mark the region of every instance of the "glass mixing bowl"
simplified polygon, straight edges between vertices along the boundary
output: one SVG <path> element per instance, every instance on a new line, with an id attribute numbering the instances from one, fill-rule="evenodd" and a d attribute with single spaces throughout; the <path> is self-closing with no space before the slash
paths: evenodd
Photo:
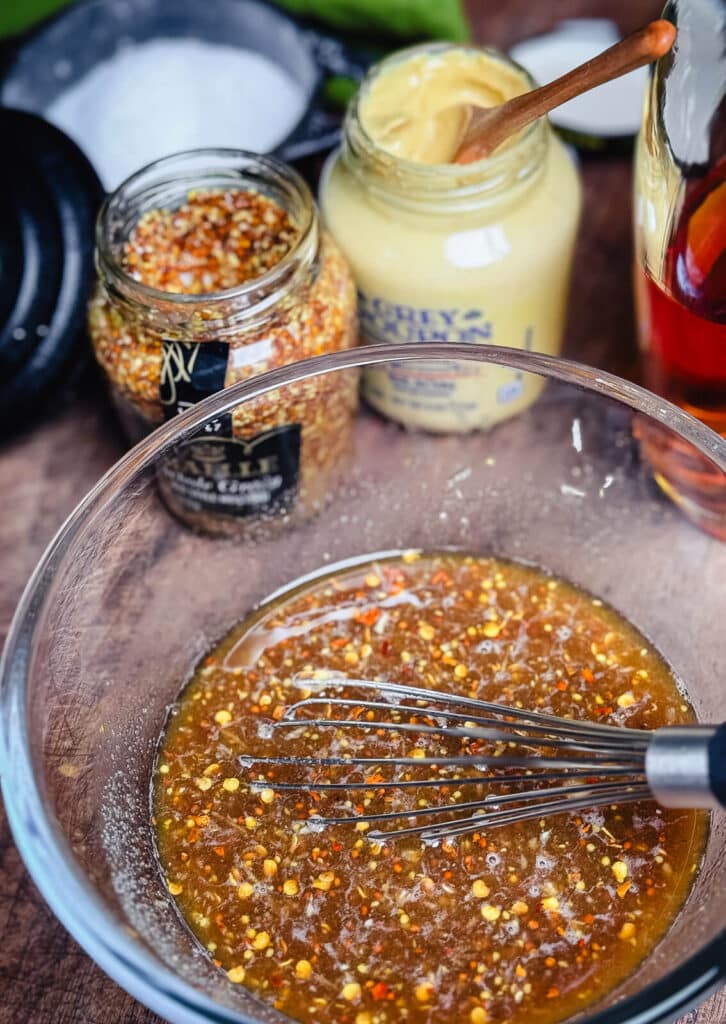
<path id="1" fill-rule="evenodd" d="M 169 1021 L 261 1024 L 287 1019 L 216 970 L 178 917 L 160 876 L 149 826 L 149 780 L 156 742 L 168 708 L 201 655 L 258 602 L 295 579 L 340 561 L 403 548 L 461 548 L 536 563 L 606 599 L 652 638 L 682 679 L 700 720 L 726 720 L 726 628 L 726 547 L 690 524 L 653 484 L 630 429 L 633 413 L 659 423 L 711 460 L 718 475 L 726 471 L 726 441 L 663 400 L 607 374 L 560 360 L 495 347 L 433 344 L 355 349 L 288 366 L 216 394 L 158 429 L 121 460 L 80 504 L 49 547 L 30 582 L 14 619 L 2 662 L 2 788 L 13 833 L 33 879 L 59 918 L 93 958 L 128 991 Z M 358 367 L 425 358 L 430 380 L 451 358 L 470 361 L 486 375 L 505 375 L 511 387 L 533 372 L 548 385 L 531 409 L 487 432 L 442 436 L 410 431 L 362 407 L 356 420 L 352 446 L 311 505 L 244 522 L 236 535 L 221 539 L 191 531 L 167 511 L 157 488 L 157 470 L 221 414 L 266 395 L 283 403 L 308 379 L 324 374 L 354 374 Z M 726 975 L 726 817 L 716 815 L 702 866 L 678 920 L 659 946 L 624 984 L 580 1018 L 591 1024 L 650 1024 L 670 1020 L 704 997 Z"/>

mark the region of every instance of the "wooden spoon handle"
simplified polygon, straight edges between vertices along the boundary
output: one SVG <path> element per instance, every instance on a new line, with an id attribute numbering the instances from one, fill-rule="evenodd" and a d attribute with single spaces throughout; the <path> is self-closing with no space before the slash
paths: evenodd
<path id="1" fill-rule="evenodd" d="M 594 58 L 544 86 L 508 101 L 493 110 L 481 109 L 480 127 L 482 131 L 481 145 L 476 142 L 478 108 L 474 110 L 470 124 L 455 160 L 463 164 L 487 154 L 508 137 L 558 106 L 581 94 L 655 60 L 669 51 L 675 39 L 676 29 L 668 20 L 659 19 L 621 40 Z"/>

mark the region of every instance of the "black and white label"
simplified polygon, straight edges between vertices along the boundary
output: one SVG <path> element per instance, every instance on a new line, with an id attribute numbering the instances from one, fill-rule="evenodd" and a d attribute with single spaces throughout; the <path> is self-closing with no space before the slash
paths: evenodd
<path id="1" fill-rule="evenodd" d="M 227 427 L 220 417 L 221 433 L 214 433 L 186 442 L 165 462 L 162 472 L 170 491 L 192 511 L 221 512 L 228 515 L 247 516 L 284 507 L 295 494 L 299 477 L 301 430 L 300 425 L 284 425 L 245 440 L 231 438 L 231 422 Z"/>
<path id="2" fill-rule="evenodd" d="M 164 340 L 162 344 L 162 363 L 160 383 L 160 396 L 165 418 L 169 419 L 205 398 L 224 388 L 230 347 L 227 343 L 214 341 L 199 343 L 192 343 Z"/>
<path id="3" fill-rule="evenodd" d="M 208 423 L 198 437 L 182 443 L 164 462 L 161 472 L 169 490 L 189 511 L 214 512 L 243 517 L 281 508 L 291 501 L 298 487 L 302 428 L 296 424 L 282 425 L 245 439 L 234 438 L 232 415 L 223 414 Z M 229 352 L 229 344 L 222 342 L 191 343 L 164 341 L 160 392 L 165 418 L 169 419 L 206 397 L 224 388 Z"/>

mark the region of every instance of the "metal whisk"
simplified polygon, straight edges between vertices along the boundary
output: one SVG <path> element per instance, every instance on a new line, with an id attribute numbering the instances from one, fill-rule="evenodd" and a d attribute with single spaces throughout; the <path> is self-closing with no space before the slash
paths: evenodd
<path id="1" fill-rule="evenodd" d="M 575 811 L 654 798 L 662 806 L 712 809 L 726 806 L 726 724 L 664 727 L 651 731 L 573 720 L 437 691 L 397 684 L 319 675 L 297 681 L 309 688 L 337 691 L 308 697 L 290 706 L 282 718 L 271 726 L 273 736 L 303 730 L 308 736 L 333 730 L 340 752 L 333 756 L 275 756 L 239 758 L 244 770 L 265 766 L 264 781 L 251 779 L 254 786 L 346 797 L 346 815 L 315 815 L 309 820 L 319 827 L 347 822 L 374 824 L 380 827 L 367 833 L 372 840 L 388 840 L 415 834 L 428 841 L 442 840 L 496 826 Z M 417 800 L 415 805 L 368 813 L 372 795 L 405 790 L 431 790 L 446 797 L 454 791 L 457 800 Z M 371 734 L 380 739 L 416 734 L 416 756 L 363 755 Z M 305 772 L 305 778 L 277 781 L 271 768 Z M 463 787 L 476 787 L 476 799 L 461 801 Z M 458 740 L 460 753 L 432 746 Z M 351 797 L 361 790 L 370 797 L 356 808 Z M 380 828 L 409 818 L 406 827 Z M 347 778 L 335 781 L 335 772 L 347 768 Z M 353 695 L 354 690 L 372 693 L 372 699 Z"/>

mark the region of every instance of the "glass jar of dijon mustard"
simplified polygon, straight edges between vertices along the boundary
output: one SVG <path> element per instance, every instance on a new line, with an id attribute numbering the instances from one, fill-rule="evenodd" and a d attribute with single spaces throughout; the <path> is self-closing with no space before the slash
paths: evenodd
<path id="1" fill-rule="evenodd" d="M 460 123 L 455 115 L 461 104 L 494 105 L 530 89 L 534 84 L 524 70 L 496 51 L 446 44 L 417 46 L 392 55 L 370 71 L 347 114 L 342 147 L 330 158 L 322 179 L 320 199 L 323 218 L 348 259 L 358 287 L 362 339 L 370 343 L 445 341 L 495 344 L 552 354 L 560 353 L 573 250 L 581 202 L 580 178 L 570 157 L 545 120 L 538 121 L 501 146 L 489 157 L 466 166 L 452 163 Z M 503 367 L 476 367 L 453 361 L 445 367 L 408 362 L 365 370 L 362 392 L 373 406 L 400 422 L 442 432 L 485 428 L 525 408 L 535 399 L 540 387 L 535 378 Z"/>
<path id="2" fill-rule="evenodd" d="M 358 339 L 355 288 L 345 260 L 331 237 L 320 229 L 318 213 L 307 186 L 293 169 L 276 160 L 233 150 L 199 150 L 160 160 L 131 177 L 106 202 L 99 217 L 97 235 L 98 284 L 89 308 L 89 328 L 95 355 L 106 375 L 125 430 L 132 441 L 210 394 L 254 375 L 307 357 L 353 346 Z M 238 520 L 291 505 L 302 493 L 308 503 L 325 488 L 328 471 L 338 463 L 350 437 L 356 404 L 356 376 L 337 375 L 242 405 L 215 421 L 215 428 L 199 441 L 192 441 L 167 464 L 159 480 L 168 505 L 187 522 L 213 532 L 234 533 Z"/>

